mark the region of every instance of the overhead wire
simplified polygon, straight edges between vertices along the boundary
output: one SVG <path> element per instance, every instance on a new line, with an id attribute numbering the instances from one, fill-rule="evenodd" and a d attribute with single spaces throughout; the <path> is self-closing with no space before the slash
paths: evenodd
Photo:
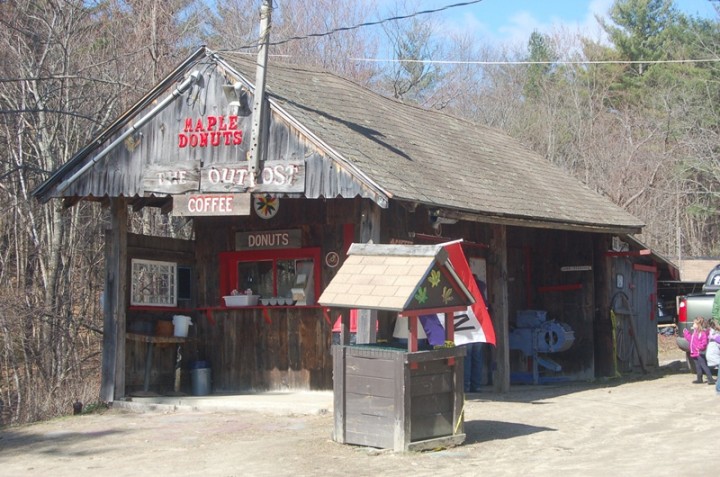
<path id="1" fill-rule="evenodd" d="M 667 60 L 568 60 L 546 61 L 526 61 L 522 60 L 514 61 L 510 60 L 504 61 L 462 60 L 435 60 L 413 59 L 391 59 L 359 58 L 352 57 L 348 59 L 355 61 L 378 62 L 396 62 L 437 64 L 500 65 L 566 65 L 589 64 L 658 64 L 681 63 L 720 62 L 720 58 L 689 59 Z"/>
<path id="2" fill-rule="evenodd" d="M 275 46 L 285 44 L 293 41 L 330 36 L 336 33 L 354 30 L 371 26 L 377 26 L 389 22 L 408 19 L 422 15 L 436 13 L 454 8 L 472 5 L 482 2 L 484 0 L 470 0 L 468 1 L 456 3 L 433 9 L 428 9 L 411 13 L 404 15 L 399 15 L 378 20 L 366 22 L 346 27 L 339 27 L 323 32 L 295 36 L 276 41 L 271 41 L 268 45 Z M 257 41 L 256 43 L 239 47 L 232 50 L 217 50 L 221 52 L 233 51 L 257 47 Z"/>
<path id="3" fill-rule="evenodd" d="M 499 66 L 508 65 L 597 65 L 664 64 L 711 63 L 720 62 L 720 58 L 685 59 L 665 60 L 568 60 L 546 61 L 507 60 L 499 61 L 473 60 L 445 60 L 411 59 L 371 58 L 350 57 L 349 60 L 356 61 L 382 63 L 417 63 L 430 64 Z M 330 36 L 339 32 L 350 31 L 371 26 L 377 26 L 388 22 L 409 19 L 417 16 L 440 12 L 454 8 L 472 5 L 482 2 L 484 0 L 471 0 L 463 2 L 456 3 L 437 8 L 418 11 L 404 15 L 399 15 L 374 21 L 365 22 L 351 26 L 335 28 L 324 32 L 299 35 L 269 42 L 270 46 L 282 45 L 294 41 Z M 238 51 L 257 47 L 257 43 L 230 49 L 219 49 L 218 52 L 243 54 Z"/>

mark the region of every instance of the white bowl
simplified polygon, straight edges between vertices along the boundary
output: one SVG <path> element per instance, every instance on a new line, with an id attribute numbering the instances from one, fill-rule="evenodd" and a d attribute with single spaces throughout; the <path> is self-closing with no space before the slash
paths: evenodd
<path id="1" fill-rule="evenodd" d="M 235 307 L 252 306 L 256 306 L 260 295 L 234 295 L 230 296 L 224 296 L 223 298 L 227 307 Z"/>

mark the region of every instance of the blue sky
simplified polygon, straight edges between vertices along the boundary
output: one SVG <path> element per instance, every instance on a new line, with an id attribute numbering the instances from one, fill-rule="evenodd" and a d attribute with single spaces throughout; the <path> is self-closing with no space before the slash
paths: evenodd
<path id="1" fill-rule="evenodd" d="M 604 16 L 612 5 L 614 0 L 484 0 L 476 4 L 451 9 L 432 15 L 433 19 L 449 29 L 472 32 L 473 36 L 488 43 L 526 44 L 529 35 L 534 29 L 545 33 L 562 28 L 570 32 L 580 32 L 592 38 L 600 38 L 601 30 L 595 18 L 596 14 Z M 676 7 L 687 14 L 709 18 L 719 18 L 710 0 L 675 0 Z M 462 2 L 467 0 L 417 0 L 416 10 L 433 9 Z M 407 5 L 415 5 L 411 0 Z"/>

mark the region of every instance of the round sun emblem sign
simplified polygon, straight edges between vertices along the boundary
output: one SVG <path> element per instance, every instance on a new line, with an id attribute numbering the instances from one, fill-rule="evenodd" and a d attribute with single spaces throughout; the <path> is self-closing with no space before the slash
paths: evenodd
<path id="1" fill-rule="evenodd" d="M 340 260 L 339 257 L 338 253 L 334 252 L 328 252 L 325 258 L 325 262 L 328 267 L 334 268 L 338 265 Z"/>
<path id="2" fill-rule="evenodd" d="M 253 200 L 253 205 L 255 213 L 260 217 L 264 219 L 269 219 L 273 217 L 277 214 L 279 207 L 279 198 L 272 194 L 267 193 L 265 194 L 255 196 Z"/>

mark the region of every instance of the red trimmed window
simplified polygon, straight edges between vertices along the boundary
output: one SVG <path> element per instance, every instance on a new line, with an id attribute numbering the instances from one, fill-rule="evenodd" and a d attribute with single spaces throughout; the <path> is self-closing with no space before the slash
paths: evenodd
<path id="1" fill-rule="evenodd" d="M 263 298 L 280 297 L 293 298 L 293 290 L 303 289 L 305 293 L 307 306 L 316 304 L 319 296 L 321 283 L 320 248 L 304 248 L 302 249 L 273 249 L 269 250 L 224 252 L 219 255 L 220 281 L 220 297 L 230 295 L 233 289 L 243 294 L 247 289 L 251 289 L 253 294 L 259 295 Z"/>

